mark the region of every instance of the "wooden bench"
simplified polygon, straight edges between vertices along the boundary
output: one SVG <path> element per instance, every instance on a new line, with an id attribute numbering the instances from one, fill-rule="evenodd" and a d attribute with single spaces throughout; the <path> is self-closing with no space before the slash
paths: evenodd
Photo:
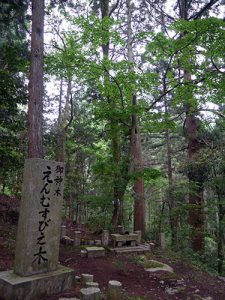
<path id="1" fill-rule="evenodd" d="M 120 247 L 127 243 L 129 241 L 131 246 L 136 246 L 138 243 L 138 234 L 122 234 L 124 235 L 118 234 L 112 234 L 110 235 L 111 239 L 113 248 L 117 247 L 116 246 Z"/>

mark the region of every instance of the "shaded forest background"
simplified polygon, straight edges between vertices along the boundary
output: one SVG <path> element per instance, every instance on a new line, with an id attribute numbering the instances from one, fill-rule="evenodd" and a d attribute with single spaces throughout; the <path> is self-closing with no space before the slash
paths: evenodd
<path id="1" fill-rule="evenodd" d="M 205 1 L 184 0 L 172 1 L 141 0 L 137 1 L 123 0 L 113 1 L 101 0 L 95 1 L 45 1 L 44 85 L 43 132 L 44 158 L 65 161 L 67 170 L 63 214 L 63 219 L 86 224 L 97 231 L 106 228 L 112 230 L 121 223 L 128 230 L 142 230 L 144 238 L 157 239 L 159 233 L 165 233 L 167 245 L 188 256 L 211 271 L 224 274 L 225 206 L 225 139 L 224 130 L 225 60 L 224 1 L 211 0 Z M 30 2 L 21 0 L 5 1 L 0 2 L 0 179 L 1 207 L 9 207 L 7 218 L 14 216 L 13 209 L 18 207 L 16 198 L 20 198 L 24 160 L 27 156 L 29 122 L 27 117 L 28 83 L 31 56 L 30 51 L 31 9 Z"/>

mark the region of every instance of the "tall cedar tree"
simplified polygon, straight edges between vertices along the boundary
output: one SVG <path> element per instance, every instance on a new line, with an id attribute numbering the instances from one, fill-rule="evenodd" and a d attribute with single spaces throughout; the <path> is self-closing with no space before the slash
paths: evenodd
<path id="1" fill-rule="evenodd" d="M 115 99 L 113 99 L 111 95 L 107 95 L 107 101 L 109 104 L 109 108 L 112 113 L 110 123 L 112 139 L 112 150 L 113 158 L 114 172 L 113 177 L 114 185 L 113 190 L 114 188 L 113 195 L 114 209 L 112 219 L 112 224 L 115 228 L 117 225 L 122 223 L 123 215 L 122 209 L 123 205 L 123 201 L 124 191 L 121 187 L 121 179 L 120 160 L 121 162 L 120 149 L 119 138 L 118 121 L 113 117 L 113 113 L 115 110 Z M 104 20 L 110 16 L 109 0 L 101 0 L 101 12 L 103 23 L 104 25 Z M 103 64 L 109 60 L 109 47 L 110 43 L 109 39 L 104 39 L 104 42 L 102 44 L 103 60 Z M 105 86 L 110 85 L 110 80 L 108 71 L 106 71 L 104 75 L 104 82 Z M 105 36 L 109 36 L 109 29 L 106 25 L 103 29 Z M 110 11 L 112 12 L 114 8 Z"/>
<path id="2" fill-rule="evenodd" d="M 189 202 L 190 206 L 189 215 L 189 223 L 192 229 L 192 235 L 191 239 L 192 245 L 192 249 L 195 251 L 199 251 L 203 250 L 204 246 L 204 212 L 203 207 L 204 203 L 203 192 L 203 183 L 195 173 L 193 168 L 188 174 L 188 178 L 190 183 Z M 191 169 L 199 155 L 200 151 L 204 145 L 199 137 L 199 120 L 197 117 L 197 109 L 196 104 L 191 103 L 190 99 L 186 99 L 184 102 L 184 108 L 186 116 L 185 125 L 185 133 L 187 141 L 187 149 L 188 159 Z M 182 19 L 187 20 L 191 20 L 200 18 L 211 8 L 219 1 L 217 0 L 212 0 L 207 3 L 196 12 L 192 12 L 190 2 L 186 0 L 178 0 L 179 16 Z M 184 79 L 187 83 L 191 81 L 191 74 L 189 70 L 183 68 Z M 185 36 L 185 32 L 181 34 Z"/>
<path id="3" fill-rule="evenodd" d="M 137 178 L 135 178 L 134 185 L 133 190 L 134 188 L 134 230 L 141 230 L 143 236 L 145 232 L 145 212 L 144 189 L 144 181 L 142 173 L 143 173 L 142 153 L 141 148 L 141 144 L 140 133 L 138 129 L 138 119 L 135 110 L 137 106 L 137 95 L 134 93 L 131 100 L 132 102 L 132 106 L 133 112 L 131 118 L 130 142 L 131 144 L 131 162 L 133 166 L 133 170 Z M 134 61 L 134 58 L 132 46 L 132 28 L 131 24 L 132 20 L 132 10 L 131 1 L 127 0 L 127 13 L 128 17 L 127 24 L 127 35 L 128 59 L 133 65 Z M 133 69 L 131 66 L 131 72 Z"/>
<path id="4" fill-rule="evenodd" d="M 32 0 L 32 23 L 31 46 L 30 68 L 29 87 L 29 93 L 28 116 L 28 158 L 43 158 L 42 126 L 43 104 L 43 94 L 44 90 L 43 83 L 43 59 L 44 43 L 43 39 L 44 31 L 44 11 L 45 5 L 44 0 Z"/>

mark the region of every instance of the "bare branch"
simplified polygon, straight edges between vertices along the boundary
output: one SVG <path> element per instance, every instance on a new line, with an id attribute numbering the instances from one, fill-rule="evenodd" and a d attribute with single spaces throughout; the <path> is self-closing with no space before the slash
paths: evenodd
<path id="1" fill-rule="evenodd" d="M 213 57 L 210 58 L 212 64 L 216 70 L 217 71 L 221 74 L 225 74 L 225 72 L 221 71 L 218 67 L 213 60 Z"/>
<path id="2" fill-rule="evenodd" d="M 201 8 L 200 11 L 188 18 L 190 19 L 187 20 L 191 20 L 193 19 L 195 20 L 202 17 L 203 14 L 208 10 L 215 4 L 221 0 L 211 0 Z"/>
<path id="3" fill-rule="evenodd" d="M 110 18 L 112 14 L 114 11 L 115 11 L 119 4 L 120 0 L 117 0 L 117 1 L 113 7 L 111 9 L 109 13 Z"/>

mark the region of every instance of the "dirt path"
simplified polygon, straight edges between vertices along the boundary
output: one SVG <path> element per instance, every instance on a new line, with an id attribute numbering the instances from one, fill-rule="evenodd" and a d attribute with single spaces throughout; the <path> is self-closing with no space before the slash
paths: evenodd
<path id="1" fill-rule="evenodd" d="M 72 246 L 65 245 L 61 245 L 60 250 L 60 262 L 62 265 L 74 268 L 76 276 L 85 273 L 94 274 L 94 281 L 98 282 L 103 293 L 107 286 L 108 280 L 119 280 L 123 285 L 124 291 L 124 295 L 131 297 L 144 297 L 139 300 L 146 299 L 152 300 L 169 299 L 186 299 L 225 300 L 225 282 L 217 277 L 197 269 L 180 260 L 173 255 L 158 253 L 154 253 L 150 252 L 146 254 L 148 259 L 152 259 L 166 263 L 174 269 L 174 273 L 170 273 L 162 271 L 154 273 L 146 272 L 143 266 L 136 263 L 137 256 L 115 255 L 110 253 L 101 258 L 82 258 L 78 250 L 75 251 Z M 13 267 L 15 240 L 15 228 L 12 227 L 0 226 L 0 271 L 14 268 Z M 43 298 L 41 300 L 55 300 L 64 297 L 79 297 L 79 284 L 71 290 L 67 292 L 49 297 Z"/>

